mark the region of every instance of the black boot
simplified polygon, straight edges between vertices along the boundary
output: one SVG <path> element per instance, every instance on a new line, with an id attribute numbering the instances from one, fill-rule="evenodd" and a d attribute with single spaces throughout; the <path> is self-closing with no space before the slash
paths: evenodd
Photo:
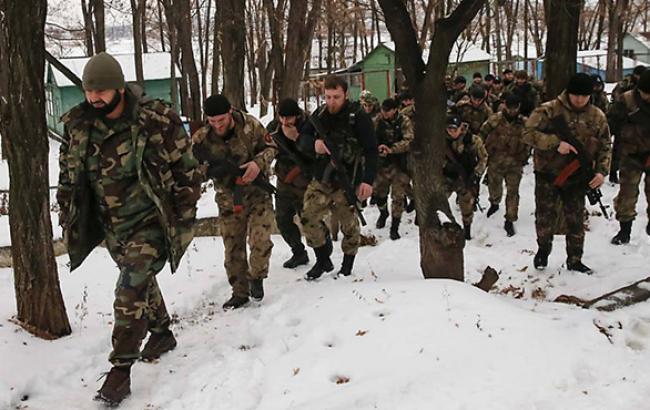
<path id="1" fill-rule="evenodd" d="M 472 239 L 471 234 L 471 224 L 464 224 L 464 236 L 466 240 L 470 240 Z"/>
<path id="2" fill-rule="evenodd" d="M 102 402 L 109 407 L 117 407 L 125 398 L 131 394 L 130 385 L 130 366 L 128 367 L 113 367 L 107 374 L 106 379 L 101 387 L 97 392 L 94 400 Z"/>
<path id="3" fill-rule="evenodd" d="M 487 212 L 487 216 L 488 218 L 498 211 L 499 209 L 499 204 L 491 204 Z"/>
<path id="4" fill-rule="evenodd" d="M 611 239 L 611 243 L 617 245 L 626 244 L 630 242 L 631 229 L 632 225 L 632 221 L 628 221 L 624 222 L 619 222 L 620 226 L 619 232 Z"/>
<path id="5" fill-rule="evenodd" d="M 508 237 L 511 237 L 515 235 L 515 231 L 514 226 L 512 222 L 506 220 L 504 224 L 504 228 L 506 232 Z"/>
<path id="6" fill-rule="evenodd" d="M 649 221 L 646 227 L 646 233 L 649 237 L 650 235 L 650 223 Z"/>
<path id="7" fill-rule="evenodd" d="M 333 264 L 330 258 L 332 251 L 332 245 L 331 241 L 328 237 L 326 243 L 322 246 L 314 249 L 316 256 L 316 262 L 314 266 L 307 272 L 304 278 L 307 280 L 314 280 L 319 278 L 326 272 L 331 272 L 334 268 Z"/>
<path id="8" fill-rule="evenodd" d="M 585 265 L 580 261 L 578 260 L 579 261 L 569 262 L 567 260 L 567 269 L 571 271 L 575 271 L 583 273 L 589 275 L 593 273 L 592 269 Z"/>
<path id="9" fill-rule="evenodd" d="M 401 238 L 401 237 L 398 231 L 399 229 L 400 222 L 400 218 L 392 218 L 390 232 L 390 239 L 393 240 L 397 240 Z"/>
<path id="10" fill-rule="evenodd" d="M 259 278 L 261 279 L 254 279 L 250 281 L 250 291 L 251 297 L 254 301 L 258 302 L 262 300 L 264 296 L 263 279 Z"/>
<path id="11" fill-rule="evenodd" d="M 293 254 L 291 258 L 287 260 L 283 263 L 283 267 L 286 268 L 292 269 L 302 265 L 309 264 L 309 258 L 307 253 L 303 248 L 302 251 L 293 252 Z"/>
<path id="12" fill-rule="evenodd" d="M 152 332 L 141 353 L 141 360 L 145 362 L 150 362 L 160 358 L 161 355 L 176 348 L 177 343 L 172 332 L 168 329 L 162 333 Z"/>
<path id="13" fill-rule="evenodd" d="M 381 229 L 385 227 L 387 218 L 388 218 L 389 214 L 387 209 L 380 209 L 380 215 L 378 219 L 377 218 L 376 227 L 377 229 Z"/>
<path id="14" fill-rule="evenodd" d="M 224 310 L 233 310 L 244 306 L 249 303 L 249 298 L 246 296 L 240 296 L 232 295 L 230 299 L 223 304 L 222 306 Z"/>
<path id="15" fill-rule="evenodd" d="M 534 258 L 534 267 L 539 270 L 542 270 L 547 267 L 548 263 L 548 256 L 550 255 L 551 249 L 550 247 L 540 247 L 537 253 Z"/>
<path id="16" fill-rule="evenodd" d="M 350 255 L 344 254 L 344 256 L 341 267 L 338 273 L 339 276 L 347 276 L 351 275 L 355 257 L 355 255 Z"/>
<path id="17" fill-rule="evenodd" d="M 416 207 L 415 199 L 411 199 L 408 203 L 405 209 L 407 213 L 410 213 L 414 211 Z"/>

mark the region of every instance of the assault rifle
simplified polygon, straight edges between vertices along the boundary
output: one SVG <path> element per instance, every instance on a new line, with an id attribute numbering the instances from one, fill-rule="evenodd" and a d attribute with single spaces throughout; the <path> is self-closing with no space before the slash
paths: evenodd
<path id="1" fill-rule="evenodd" d="M 595 174 L 592 164 L 592 160 L 581 142 L 574 137 L 565 119 L 561 114 L 551 119 L 551 125 L 554 132 L 559 136 L 561 140 L 571 145 L 576 149 L 577 153 L 572 161 L 562 169 L 558 176 L 554 180 L 553 185 L 559 188 L 563 188 L 571 177 L 583 179 L 579 182 L 586 185 L 594 178 Z M 588 187 L 586 195 L 591 206 L 598 204 L 606 219 L 609 219 L 607 211 L 601 200 L 602 196 L 602 192 L 599 188 L 593 189 Z"/>
<path id="2" fill-rule="evenodd" d="M 350 179 L 343 163 L 340 159 L 337 145 L 331 141 L 331 138 L 325 130 L 317 114 L 315 114 L 308 117 L 318 135 L 322 138 L 330 153 L 330 162 L 336 171 L 338 179 L 344 190 L 346 199 L 349 205 L 354 207 L 354 208 L 363 227 L 367 224 L 357 200 L 354 183 Z"/>

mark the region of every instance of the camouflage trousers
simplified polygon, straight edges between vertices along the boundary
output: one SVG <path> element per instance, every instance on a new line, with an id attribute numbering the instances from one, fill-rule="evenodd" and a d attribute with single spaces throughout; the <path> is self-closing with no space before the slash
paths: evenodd
<path id="1" fill-rule="evenodd" d="M 551 251 L 553 236 L 558 223 L 560 208 L 563 214 L 566 227 L 566 250 L 568 262 L 577 262 L 581 260 L 583 253 L 585 231 L 584 231 L 585 197 L 584 191 L 579 189 L 561 191 L 553 185 L 552 178 L 536 174 L 535 198 L 536 206 L 535 210 L 537 241 L 539 247 Z"/>
<path id="2" fill-rule="evenodd" d="M 162 295 L 156 279 L 156 274 L 163 268 L 167 258 L 165 248 L 164 234 L 159 226 L 149 226 L 138 230 L 126 240 L 118 240 L 114 234 L 107 233 L 106 243 L 110 254 L 120 269 L 120 273 L 115 290 L 114 313 L 114 323 L 112 337 L 113 350 L 109 357 L 109 361 L 115 366 L 129 366 L 140 357 L 140 345 L 147 332 L 160 333 L 168 329 L 170 321 Z"/>
<path id="3" fill-rule="evenodd" d="M 263 279 L 267 277 L 273 244 L 270 238 L 272 230 L 274 216 L 271 198 L 267 195 L 262 196 L 248 197 L 244 200 L 244 210 L 239 213 L 232 213 L 232 207 L 220 207 L 219 220 L 219 226 L 225 249 L 224 265 L 234 296 L 244 297 L 249 296 L 249 281 L 255 279 Z M 250 264 L 247 255 L 247 237 L 250 250 Z"/>
<path id="4" fill-rule="evenodd" d="M 497 205 L 501 202 L 503 191 L 503 183 L 505 179 L 506 191 L 506 209 L 505 218 L 507 221 L 514 222 L 518 220 L 519 192 L 520 182 L 522 178 L 523 170 L 522 166 L 507 167 L 490 165 L 487 170 L 489 199 L 490 204 Z"/>
<path id="5" fill-rule="evenodd" d="M 374 186 L 374 191 L 377 198 L 377 204 L 380 210 L 387 210 L 387 201 L 389 190 L 391 195 L 391 217 L 400 219 L 404 211 L 406 194 L 410 183 L 410 178 L 407 173 L 402 171 L 398 166 L 392 164 L 387 166 L 380 168 L 377 174 Z"/>
<path id="6" fill-rule="evenodd" d="M 304 205 L 301 222 L 308 245 L 314 249 L 325 245 L 328 235 L 328 230 L 324 220 L 329 211 L 338 222 L 343 235 L 342 246 L 343 253 L 347 255 L 356 255 L 360 241 L 360 224 L 354 209 L 347 202 L 343 189 L 333 187 L 328 184 L 324 184 L 318 181 L 312 181 L 307 188 L 304 198 Z"/>
<path id="7" fill-rule="evenodd" d="M 637 215 L 636 206 L 639 194 L 639 185 L 643 176 L 644 172 L 640 167 L 633 164 L 629 164 L 624 158 L 621 163 L 620 169 L 619 182 L 620 183 L 619 192 L 614 201 L 614 206 L 616 213 L 616 219 L 622 222 L 626 222 L 634 220 Z M 648 204 L 647 208 L 648 218 L 650 221 L 650 173 L 645 171 L 644 184 L 645 193 Z"/>
<path id="8" fill-rule="evenodd" d="M 447 197 L 449 197 L 455 192 L 457 196 L 456 201 L 460 208 L 461 212 L 463 225 L 468 226 L 472 224 L 475 205 L 475 194 L 460 181 L 457 181 L 453 183 L 448 182 L 446 187 Z"/>
<path id="9" fill-rule="evenodd" d="M 281 235 L 286 243 L 291 247 L 293 253 L 296 254 L 304 252 L 305 248 L 301 240 L 301 233 L 294 220 L 295 215 L 299 215 L 302 213 L 303 201 L 305 190 L 282 182 L 278 179 L 277 186 L 277 191 L 275 199 L 275 217 L 277 225 Z"/>

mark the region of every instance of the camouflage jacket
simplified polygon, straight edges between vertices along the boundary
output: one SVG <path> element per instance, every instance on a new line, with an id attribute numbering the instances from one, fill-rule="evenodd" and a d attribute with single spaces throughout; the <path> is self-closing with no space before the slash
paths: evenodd
<path id="1" fill-rule="evenodd" d="M 535 110 L 525 124 L 524 141 L 534 148 L 534 154 L 535 172 L 555 176 L 574 159 L 575 155 L 561 155 L 557 150 L 561 140 L 552 128 L 551 123 L 552 118 L 560 115 L 564 117 L 572 133 L 584 146 L 594 163 L 594 171 L 607 176 L 611 157 L 611 143 L 609 129 L 604 113 L 590 103 L 580 111 L 575 110 L 569 103 L 567 93 L 563 92 L 555 99 L 543 104 Z"/>
<path id="2" fill-rule="evenodd" d="M 416 111 L 414 103 L 410 105 L 402 108 L 401 107 L 400 114 L 407 117 L 411 120 L 411 124 L 414 124 Z"/>
<path id="3" fill-rule="evenodd" d="M 410 144 L 414 138 L 414 132 L 411 120 L 406 116 L 398 112 L 393 120 L 386 120 L 380 115 L 374 120 L 375 132 L 378 145 L 386 145 L 391 149 L 391 153 L 385 157 L 379 157 L 379 162 L 380 166 L 385 166 L 391 164 L 396 164 L 406 170 L 406 153 L 408 152 Z"/>
<path id="4" fill-rule="evenodd" d="M 206 179 L 205 172 L 209 163 L 213 164 L 227 158 L 238 166 L 253 160 L 267 179 L 270 174 L 270 167 L 277 153 L 277 148 L 261 122 L 251 115 L 235 110 L 232 115 L 234 126 L 232 133 L 224 137 L 217 136 L 208 123 L 195 132 L 192 138 L 194 154 L 201 165 L 201 169 Z M 233 209 L 233 203 L 234 187 L 236 176 L 229 175 L 222 178 L 214 179 L 216 194 L 215 198 L 220 210 Z M 246 198 L 269 196 L 263 190 L 253 185 L 247 185 L 243 189 Z"/>
<path id="5" fill-rule="evenodd" d="M 446 151 L 443 164 L 443 174 L 447 179 L 449 184 L 458 180 L 464 172 L 469 177 L 479 178 L 484 172 L 487 166 L 488 156 L 484 143 L 480 137 L 472 134 L 468 131 L 456 139 L 452 139 L 448 134 L 446 138 Z M 460 166 L 464 169 L 461 171 L 457 168 Z M 467 184 L 471 181 L 463 181 Z"/>
<path id="6" fill-rule="evenodd" d="M 132 156 L 137 174 L 137 179 L 149 200 L 155 204 L 161 227 L 165 233 L 167 251 L 172 272 L 176 270 L 187 247 L 193 238 L 193 227 L 196 211 L 196 203 L 200 195 L 200 177 L 197 171 L 197 163 L 192 154 L 190 141 L 186 134 L 179 116 L 160 100 L 142 100 L 135 88 L 128 88 L 126 94 L 128 111 L 124 115 L 131 115 L 131 144 L 121 146 L 120 159 L 105 158 L 105 161 L 122 162 L 128 156 Z M 60 170 L 57 198 L 61 211 L 61 219 L 67 243 L 72 271 L 76 269 L 93 249 L 104 239 L 104 224 L 93 203 L 93 194 L 90 190 L 87 173 L 85 169 L 91 130 L 99 120 L 92 116 L 85 102 L 69 110 L 61 119 L 65 126 L 64 142 L 61 146 L 59 160 Z"/>
<path id="7" fill-rule="evenodd" d="M 488 156 L 488 163 L 492 166 L 511 166 L 522 167 L 526 161 L 530 154 L 530 147 L 524 143 L 522 136 L 526 118 L 520 115 L 514 118 L 509 118 L 502 112 L 492 114 L 482 126 L 480 132 L 482 138 L 485 143 Z"/>
<path id="8" fill-rule="evenodd" d="M 624 156 L 638 156 L 644 163 L 650 154 L 650 103 L 643 101 L 637 89 L 633 89 L 624 93 L 620 101 L 614 103 L 611 114 L 610 121 L 616 122 L 617 126 L 620 130 L 621 149 Z"/>
<path id="9" fill-rule="evenodd" d="M 461 117 L 462 121 L 468 123 L 470 127 L 470 132 L 473 134 L 479 134 L 482 125 L 493 112 L 486 102 L 481 103 L 478 107 L 473 106 L 469 100 L 461 100 L 451 111 Z"/>
<path id="10" fill-rule="evenodd" d="M 623 80 L 618 83 L 617 84 L 612 91 L 612 103 L 622 101 L 623 94 L 635 88 L 636 85 L 634 81 L 631 76 L 626 76 Z"/>
<path id="11" fill-rule="evenodd" d="M 603 91 L 597 91 L 599 92 L 594 92 L 591 97 L 591 103 L 595 106 L 600 109 L 605 113 L 609 112 L 608 111 L 608 107 L 609 103 L 607 98 L 607 94 Z"/>

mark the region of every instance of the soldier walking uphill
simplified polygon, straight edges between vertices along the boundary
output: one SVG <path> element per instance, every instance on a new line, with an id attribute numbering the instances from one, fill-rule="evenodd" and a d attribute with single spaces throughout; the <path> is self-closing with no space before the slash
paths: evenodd
<path id="1" fill-rule="evenodd" d="M 615 120 L 621 135 L 616 138 L 620 140 L 621 148 L 620 177 L 620 187 L 619 192 L 614 202 L 616 217 L 620 224 L 620 230 L 612 240 L 613 244 L 624 244 L 630 241 L 632 223 L 636 216 L 635 210 L 639 192 L 639 185 L 644 174 L 648 221 L 646 227 L 646 233 L 650 236 L 650 71 L 645 71 L 638 80 L 636 88 L 625 92 L 613 110 L 616 114 Z"/>
<path id="2" fill-rule="evenodd" d="M 399 105 L 396 100 L 389 98 L 382 102 L 381 112 L 375 121 L 375 129 L 378 145 L 379 158 L 378 173 L 374 189 L 380 214 L 376 224 L 377 229 L 384 228 L 388 214 L 388 207 L 387 203 L 389 190 L 391 191 L 391 214 L 392 218 L 390 232 L 390 239 L 395 240 L 401 238 L 398 231 L 402 214 L 404 210 L 406 193 L 410 180 L 407 169 L 407 160 L 406 156 L 410 143 L 414 139 L 413 129 L 410 119 L 398 112 Z"/>
<path id="3" fill-rule="evenodd" d="M 130 368 L 137 359 L 153 360 L 176 346 L 176 340 L 169 329 L 170 321 L 161 292 L 155 277 L 168 259 L 173 273 L 177 269 L 181 258 L 192 239 L 197 200 L 200 195 L 200 178 L 189 140 L 178 115 L 160 100 L 143 100 L 140 88 L 126 86 L 122 70 L 118 62 L 107 53 L 99 53 L 88 61 L 83 72 L 84 102 L 67 112 L 61 119 L 65 126 L 64 142 L 60 150 L 60 171 L 57 198 L 61 211 L 60 220 L 67 243 L 72 271 L 79 267 L 94 247 L 105 240 L 110 254 L 120 271 L 115 291 L 112 351 L 108 359 L 113 365 L 95 399 L 115 406 L 130 394 Z M 138 349 L 148 330 L 151 334 L 142 352 Z"/>
<path id="4" fill-rule="evenodd" d="M 344 258 L 338 274 L 346 276 L 351 275 L 355 257 L 359 246 L 360 229 L 358 217 L 355 211 L 356 199 L 363 201 L 372 195 L 377 163 L 377 145 L 372 122 L 366 113 L 353 107 L 347 99 L 347 84 L 340 76 L 329 76 L 324 83 L 326 103 L 311 115 L 324 129 L 317 135 L 312 124 L 312 130 L 305 131 L 305 135 L 312 135 L 314 142 L 306 145 L 315 159 L 313 170 L 314 179 L 308 186 L 305 194 L 302 221 L 305 236 L 309 245 L 315 249 L 316 263 L 304 277 L 308 280 L 313 280 L 334 269 L 330 256 L 332 252 L 332 243 L 323 220 L 330 211 L 340 222 L 343 234 L 342 247 Z M 345 186 L 345 179 L 349 179 L 351 186 Z"/>
<path id="5" fill-rule="evenodd" d="M 470 90 L 469 94 L 469 98 L 465 98 L 458 102 L 452 110 L 452 113 L 458 115 L 461 119 L 462 122 L 469 124 L 471 134 L 478 135 L 482 125 L 492 113 L 492 111 L 486 102 L 487 91 L 479 85 L 473 85 Z"/>
<path id="6" fill-rule="evenodd" d="M 538 92 L 528 80 L 528 73 L 523 70 L 518 70 L 514 76 L 514 81 L 506 87 L 504 91 L 515 95 L 519 98 L 521 106 L 520 111 L 522 115 L 528 117 L 531 113 L 540 103 L 540 97 Z"/>
<path id="7" fill-rule="evenodd" d="M 513 224 L 518 218 L 519 194 L 519 187 L 523 172 L 523 168 L 530 154 L 530 147 L 523 142 L 522 136 L 524 128 L 525 118 L 519 113 L 520 103 L 518 97 L 510 94 L 505 97 L 505 106 L 503 111 L 491 115 L 481 128 L 481 135 L 485 143 L 488 156 L 488 166 L 487 170 L 490 207 L 487 213 L 488 218 L 498 210 L 502 196 L 504 179 L 506 186 L 506 211 L 504 228 L 508 236 L 512 236 L 516 233 Z"/>
<path id="8" fill-rule="evenodd" d="M 477 199 L 480 178 L 485 170 L 487 162 L 487 153 L 480 137 L 469 132 L 467 124 L 462 122 L 459 116 L 453 115 L 447 118 L 446 139 L 446 149 L 443 170 L 443 175 L 445 179 L 445 188 L 448 196 L 455 192 L 457 196 L 457 201 L 461 210 L 465 239 L 471 240 L 471 226 Z"/>
<path id="9" fill-rule="evenodd" d="M 617 183 L 619 182 L 618 174 L 620 166 L 621 150 L 621 138 L 618 137 L 622 135 L 621 124 L 622 126 L 620 110 L 622 106 L 618 103 L 623 101 L 622 97 L 627 92 L 635 89 L 640 78 L 646 70 L 646 66 L 636 66 L 632 74 L 616 85 L 612 92 L 612 103 L 609 107 L 608 118 L 611 132 L 614 137 L 611 166 L 610 167 L 610 182 Z"/>
<path id="10" fill-rule="evenodd" d="M 274 218 L 271 195 L 272 190 L 264 188 L 269 186 L 266 176 L 277 151 L 261 123 L 252 116 L 232 108 L 227 98 L 222 95 L 213 95 L 204 102 L 204 110 L 208 123 L 193 134 L 193 152 L 202 165 L 201 169 L 206 177 L 212 178 L 216 191 L 215 198 L 219 211 L 219 226 L 225 249 L 224 265 L 232 291 L 232 297 L 223 305 L 223 309 L 235 309 L 249 303 L 249 296 L 258 302 L 264 297 L 263 280 L 267 277 L 273 244 L 270 238 L 272 223 Z M 250 247 L 250 265 L 247 259 L 246 239 Z"/>
<path id="11" fill-rule="evenodd" d="M 301 238 L 301 233 L 298 227 L 294 222 L 294 216 L 302 214 L 304 193 L 311 179 L 309 164 L 310 159 L 298 149 L 301 142 L 300 132 L 308 123 L 308 119 L 304 112 L 300 109 L 296 101 L 287 97 L 278 104 L 279 120 L 273 124 L 269 124 L 271 135 L 278 148 L 278 153 L 275 164 L 275 173 L 277 177 L 277 191 L 275 199 L 275 209 L 276 222 L 281 235 L 292 251 L 292 257 L 283 263 L 284 268 L 294 268 L 308 263 L 309 259 Z"/>
<path id="12" fill-rule="evenodd" d="M 601 110 L 590 104 L 589 99 L 593 90 L 593 82 L 589 75 L 582 73 L 574 75 L 570 80 L 565 91 L 555 99 L 545 103 L 536 109 L 526 123 L 523 140 L 534 148 L 535 180 L 536 224 L 538 251 L 534 258 L 534 266 L 540 270 L 547 266 L 559 209 L 563 210 L 568 232 L 566 236 L 567 269 L 590 274 L 592 269 L 583 264 L 585 197 L 589 189 L 596 189 L 601 186 L 608 171 L 611 152 L 610 134 L 605 116 Z"/>

